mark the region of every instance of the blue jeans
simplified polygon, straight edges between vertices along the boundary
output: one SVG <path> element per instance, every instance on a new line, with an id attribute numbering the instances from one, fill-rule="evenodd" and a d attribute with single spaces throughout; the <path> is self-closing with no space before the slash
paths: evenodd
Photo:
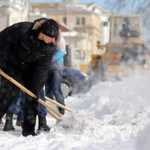
<path id="1" fill-rule="evenodd" d="M 18 112 L 17 119 L 17 123 L 19 121 L 23 121 L 24 119 L 24 107 L 25 97 L 23 92 L 21 92 L 20 105 L 20 111 Z"/>
<path id="2" fill-rule="evenodd" d="M 17 114 L 18 114 L 17 121 L 23 121 L 24 119 L 24 107 L 23 109 L 24 105 L 24 101 L 25 99 L 24 94 L 21 90 L 19 93 L 8 109 L 8 113 Z"/>
<path id="3" fill-rule="evenodd" d="M 65 105 L 63 94 L 61 88 L 62 74 L 62 70 L 55 69 L 53 70 L 49 70 L 48 78 L 46 84 L 46 96 L 51 97 L 49 98 L 54 99 L 54 95 L 56 100 L 56 101 L 63 105 Z M 60 112 L 63 111 L 65 110 L 59 107 L 58 108 Z"/>
<path id="4" fill-rule="evenodd" d="M 24 97 L 24 93 L 20 91 L 18 96 L 16 98 L 12 103 L 8 109 L 8 112 L 15 114 L 17 114 L 17 121 L 23 121 L 24 119 L 24 99 L 25 101 Z M 39 103 L 38 108 L 38 115 L 41 116 L 45 117 L 47 114 L 47 112 L 45 106 L 43 106 L 43 105 Z M 44 90 L 43 88 L 40 93 L 40 98 L 45 101 L 46 101 L 45 99 L 45 95 Z"/>
<path id="5" fill-rule="evenodd" d="M 47 115 L 46 107 L 39 103 L 38 106 L 38 115 L 44 117 Z M 42 90 L 40 92 L 40 98 L 44 101 L 46 101 L 45 97 L 45 93 L 43 87 Z"/>

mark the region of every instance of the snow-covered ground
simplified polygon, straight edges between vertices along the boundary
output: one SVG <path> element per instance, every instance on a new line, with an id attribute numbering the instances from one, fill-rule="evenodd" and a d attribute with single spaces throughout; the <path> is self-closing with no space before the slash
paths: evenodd
<path id="1" fill-rule="evenodd" d="M 66 98 L 66 105 L 74 111 L 72 113 L 68 112 L 62 118 L 62 122 L 56 124 L 56 121 L 48 115 L 48 123 L 51 128 L 50 133 L 43 133 L 35 137 L 29 136 L 24 138 L 21 134 L 21 129 L 15 125 L 16 130 L 13 132 L 6 133 L 2 131 L 2 126 L 0 129 L 0 150 L 19 150 L 17 149 L 26 150 L 149 150 L 150 148 L 150 105 L 150 72 L 144 72 L 142 75 L 136 74 L 117 82 L 100 82 L 94 86 L 92 88 L 89 92 L 83 95 L 77 95 L 70 97 Z"/>

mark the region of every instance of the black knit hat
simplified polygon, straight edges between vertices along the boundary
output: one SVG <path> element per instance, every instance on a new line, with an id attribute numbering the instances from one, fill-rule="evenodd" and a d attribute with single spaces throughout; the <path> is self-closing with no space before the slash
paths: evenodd
<path id="1" fill-rule="evenodd" d="M 40 31 L 44 34 L 50 37 L 57 38 L 57 37 L 59 33 L 59 27 L 56 21 L 52 19 L 49 19 L 45 21 L 41 26 L 41 30 Z"/>

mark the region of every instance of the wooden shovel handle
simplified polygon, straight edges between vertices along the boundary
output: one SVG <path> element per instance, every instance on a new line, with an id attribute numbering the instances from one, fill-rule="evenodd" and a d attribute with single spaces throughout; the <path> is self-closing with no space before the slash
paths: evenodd
<path id="1" fill-rule="evenodd" d="M 8 80 L 14 84 L 18 87 L 24 92 L 31 96 L 32 97 L 36 98 L 36 95 L 22 85 L 15 80 L 5 73 L 0 69 L 0 74 Z M 54 109 L 41 99 L 39 97 L 38 102 L 40 103 L 45 106 L 45 107 L 49 109 L 53 112 L 60 117 L 63 115 Z"/>
<path id="2" fill-rule="evenodd" d="M 57 106 L 69 111 L 70 112 L 71 112 L 73 111 L 69 108 L 59 103 L 54 100 L 50 99 L 49 97 L 45 96 L 45 99 L 50 102 L 56 105 L 57 105 Z"/>
<path id="3" fill-rule="evenodd" d="M 60 118 L 58 117 L 56 117 L 58 116 L 54 114 L 56 113 L 54 113 L 50 110 L 48 108 L 46 109 L 49 114 L 58 121 L 60 121 Z"/>
<path id="4" fill-rule="evenodd" d="M 58 116 L 61 117 L 63 115 L 57 111 L 52 107 L 45 102 L 41 99 L 39 97 L 38 102 L 40 103 L 45 106 L 45 107 L 49 109 L 53 112 Z"/>

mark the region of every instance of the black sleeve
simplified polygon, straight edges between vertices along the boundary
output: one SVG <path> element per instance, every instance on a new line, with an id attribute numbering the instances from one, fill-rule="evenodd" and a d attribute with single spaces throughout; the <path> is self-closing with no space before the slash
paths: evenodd
<path id="1" fill-rule="evenodd" d="M 49 54 L 48 54 L 43 58 L 37 61 L 35 64 L 33 72 L 33 93 L 37 96 L 38 96 L 40 91 L 44 85 L 46 81 L 48 73 L 49 67 L 50 64 L 54 53 L 55 47 L 53 47 L 52 49 L 51 47 Z"/>
<path id="2" fill-rule="evenodd" d="M 27 25 L 24 23 L 17 23 L 13 25 L 6 28 L 2 31 L 0 33 L 0 68 L 3 67 L 4 62 L 5 64 L 5 59 L 7 55 L 7 52 L 11 50 L 11 45 L 12 47 L 14 43 L 15 45 L 18 41 L 19 40 L 22 38 L 23 38 L 24 33 L 26 33 L 25 29 L 28 29 L 23 26 Z M 28 25 L 31 24 L 30 22 Z"/>

